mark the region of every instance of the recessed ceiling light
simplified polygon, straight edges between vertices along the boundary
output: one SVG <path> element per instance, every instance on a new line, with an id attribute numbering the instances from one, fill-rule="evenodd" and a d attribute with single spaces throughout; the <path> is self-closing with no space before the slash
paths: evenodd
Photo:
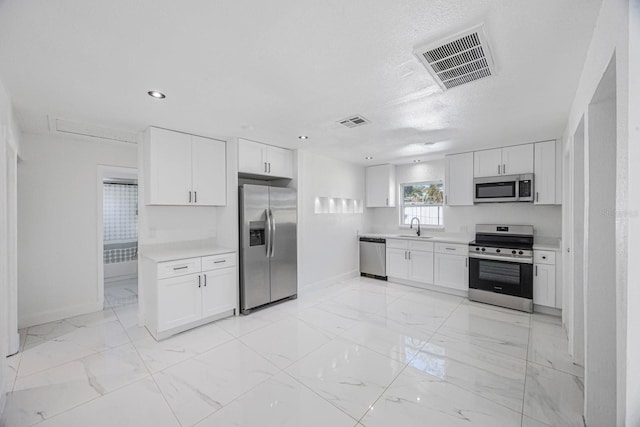
<path id="1" fill-rule="evenodd" d="M 421 160 L 417 159 L 412 161 L 415 163 L 417 163 L 421 162 Z"/>
<path id="2" fill-rule="evenodd" d="M 163 93 L 158 91 L 152 90 L 150 91 L 148 91 L 148 95 L 154 98 L 161 99 L 167 98 L 165 97 L 167 96 Z"/>
<path id="3" fill-rule="evenodd" d="M 365 159 L 367 160 L 371 160 L 374 158 L 371 156 L 366 156 Z"/>
<path id="4" fill-rule="evenodd" d="M 297 137 L 301 140 L 307 140 L 309 137 L 305 135 L 301 135 Z"/>

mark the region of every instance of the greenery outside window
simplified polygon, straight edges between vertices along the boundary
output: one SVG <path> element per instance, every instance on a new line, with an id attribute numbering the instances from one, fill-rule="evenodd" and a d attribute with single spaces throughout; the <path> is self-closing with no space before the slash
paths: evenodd
<path id="1" fill-rule="evenodd" d="M 411 219 L 415 217 L 419 218 L 421 225 L 436 226 L 443 226 L 443 183 L 440 181 L 430 181 L 432 182 L 409 183 L 401 185 L 401 190 L 400 225 L 410 225 Z"/>

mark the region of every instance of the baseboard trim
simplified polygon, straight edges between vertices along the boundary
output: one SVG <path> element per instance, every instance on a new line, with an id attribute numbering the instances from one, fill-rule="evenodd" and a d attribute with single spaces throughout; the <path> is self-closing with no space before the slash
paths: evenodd
<path id="1" fill-rule="evenodd" d="M 103 303 L 95 302 L 94 303 L 82 304 L 66 307 L 60 309 L 43 312 L 21 317 L 18 320 L 18 325 L 19 329 L 43 324 L 68 318 L 103 310 Z"/>
<path id="2" fill-rule="evenodd" d="M 558 317 L 562 317 L 562 310 L 558 308 L 550 307 L 539 305 L 534 304 L 533 311 L 534 313 L 538 313 L 550 315 Z"/>
<path id="3" fill-rule="evenodd" d="M 328 278 L 311 283 L 300 286 L 299 290 L 304 290 L 313 287 L 327 285 L 333 282 L 338 282 L 347 280 L 360 276 L 359 269 L 357 269 Z"/>
<path id="4" fill-rule="evenodd" d="M 417 288 L 422 289 L 434 291 L 468 298 L 468 291 L 453 289 L 439 286 L 431 284 L 426 284 L 409 280 L 398 278 L 392 277 L 388 277 L 388 282 L 400 284 Z"/>

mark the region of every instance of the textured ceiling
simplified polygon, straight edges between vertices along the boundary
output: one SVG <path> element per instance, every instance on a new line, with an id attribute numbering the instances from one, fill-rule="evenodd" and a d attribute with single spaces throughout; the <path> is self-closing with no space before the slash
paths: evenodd
<path id="1" fill-rule="evenodd" d="M 134 132 L 153 125 L 209 136 L 238 136 L 280 146 L 306 149 L 360 164 L 388 162 L 403 163 L 477 148 L 521 143 L 561 137 L 602 0 L 325 0 L 217 1 L 122 0 L 100 1 L 54 0 L 0 0 L 0 77 L 11 96 L 23 130 L 34 131 L 44 128 L 46 115 Z M 442 92 L 413 53 L 415 47 L 463 30 L 483 22 L 498 70 L 495 76 Z M 373 123 L 350 130 L 336 122 L 353 114 L 361 114 Z M 146 95 L 153 88 L 166 92 L 167 98 L 161 102 Z M 296 136 L 304 134 L 311 138 L 302 143 Z"/>

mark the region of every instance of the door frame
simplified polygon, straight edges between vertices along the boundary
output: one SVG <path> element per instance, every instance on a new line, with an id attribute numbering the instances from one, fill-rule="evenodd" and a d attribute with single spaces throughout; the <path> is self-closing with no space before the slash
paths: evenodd
<path id="1" fill-rule="evenodd" d="M 104 308 L 104 219 L 103 210 L 104 204 L 103 181 L 106 178 L 111 178 L 132 179 L 139 180 L 137 168 L 123 167 L 104 165 L 98 165 L 96 179 L 96 199 L 97 205 L 96 216 L 97 220 L 96 224 L 97 240 L 97 304 Z"/>

